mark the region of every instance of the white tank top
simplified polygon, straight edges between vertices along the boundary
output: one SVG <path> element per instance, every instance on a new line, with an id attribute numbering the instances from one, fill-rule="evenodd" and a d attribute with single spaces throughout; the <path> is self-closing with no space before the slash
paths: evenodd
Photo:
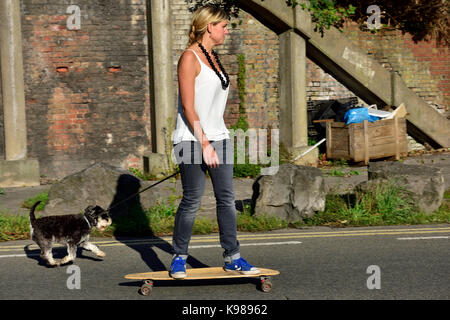
<path id="1" fill-rule="evenodd" d="M 195 79 L 195 89 L 194 108 L 200 120 L 200 124 L 207 139 L 211 141 L 216 141 L 225 139 L 229 139 L 229 132 L 225 125 L 223 117 L 227 101 L 229 86 L 224 91 L 221 82 L 212 68 L 203 63 L 197 54 L 194 50 L 188 49 L 194 53 L 200 64 L 201 68 L 200 72 Z M 185 117 L 182 108 L 181 97 L 179 94 L 178 103 L 178 111 L 175 131 L 172 133 L 172 142 L 176 144 L 182 141 L 198 141 Z"/>

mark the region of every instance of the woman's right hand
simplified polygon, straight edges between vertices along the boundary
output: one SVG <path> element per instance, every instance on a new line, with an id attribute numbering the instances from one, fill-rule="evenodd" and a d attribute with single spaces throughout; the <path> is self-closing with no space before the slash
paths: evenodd
<path id="1" fill-rule="evenodd" d="M 219 160 L 214 148 L 213 149 L 212 145 L 209 143 L 204 146 L 202 146 L 202 149 L 203 159 L 208 167 L 210 167 L 215 168 L 219 166 Z"/>

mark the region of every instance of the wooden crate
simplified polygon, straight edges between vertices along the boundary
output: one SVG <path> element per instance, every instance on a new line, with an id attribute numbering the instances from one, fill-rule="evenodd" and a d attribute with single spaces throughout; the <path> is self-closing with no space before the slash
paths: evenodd
<path id="1" fill-rule="evenodd" d="M 406 118 L 397 118 L 386 120 L 381 120 L 370 123 L 367 120 L 362 123 L 346 125 L 344 122 L 326 122 L 326 135 L 327 159 L 341 159 L 352 160 L 356 162 L 364 161 L 367 165 L 369 160 L 394 156 L 399 161 L 400 155 L 407 153 L 406 124 Z"/>

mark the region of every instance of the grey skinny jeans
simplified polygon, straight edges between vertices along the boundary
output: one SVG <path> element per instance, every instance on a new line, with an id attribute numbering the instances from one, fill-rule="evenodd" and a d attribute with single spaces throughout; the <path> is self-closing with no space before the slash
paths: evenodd
<path id="1" fill-rule="evenodd" d="M 215 150 L 219 160 L 219 166 L 215 168 L 211 168 L 206 165 L 202 158 L 202 150 L 199 142 L 191 141 L 183 141 L 173 146 L 176 159 L 180 169 L 183 192 L 183 196 L 176 213 L 173 237 L 173 253 L 187 259 L 188 253 L 188 248 L 197 211 L 200 207 L 205 185 L 206 177 L 206 171 L 208 171 L 211 179 L 216 200 L 216 212 L 220 235 L 220 242 L 224 252 L 223 256 L 226 262 L 240 258 L 239 248 L 239 243 L 237 239 L 237 230 L 235 200 L 233 178 L 233 149 L 232 151 L 230 140 L 211 141 L 211 144 Z"/>

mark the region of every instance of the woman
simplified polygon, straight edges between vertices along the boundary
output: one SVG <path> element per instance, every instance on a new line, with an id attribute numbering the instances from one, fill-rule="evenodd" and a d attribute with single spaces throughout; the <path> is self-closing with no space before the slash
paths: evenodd
<path id="1" fill-rule="evenodd" d="M 237 238 L 236 213 L 234 199 L 233 172 L 233 151 L 231 147 L 229 133 L 223 119 L 229 88 L 229 78 L 213 48 L 224 43 L 225 38 L 229 33 L 227 29 L 227 16 L 223 10 L 215 6 L 208 5 L 200 8 L 194 13 L 190 31 L 188 47 L 182 55 L 178 64 L 179 98 L 177 124 L 172 139 L 176 156 L 180 169 L 183 191 L 183 196 L 176 214 L 173 238 L 174 255 L 171 266 L 170 273 L 173 278 L 180 279 L 186 277 L 186 261 L 188 254 L 188 248 L 196 213 L 200 206 L 205 184 L 207 170 L 210 175 L 216 199 L 218 224 L 220 232 L 220 243 L 224 250 L 224 270 L 229 271 L 238 271 L 245 274 L 258 274 L 259 269 L 249 264 L 240 256 L 239 245 Z"/>

